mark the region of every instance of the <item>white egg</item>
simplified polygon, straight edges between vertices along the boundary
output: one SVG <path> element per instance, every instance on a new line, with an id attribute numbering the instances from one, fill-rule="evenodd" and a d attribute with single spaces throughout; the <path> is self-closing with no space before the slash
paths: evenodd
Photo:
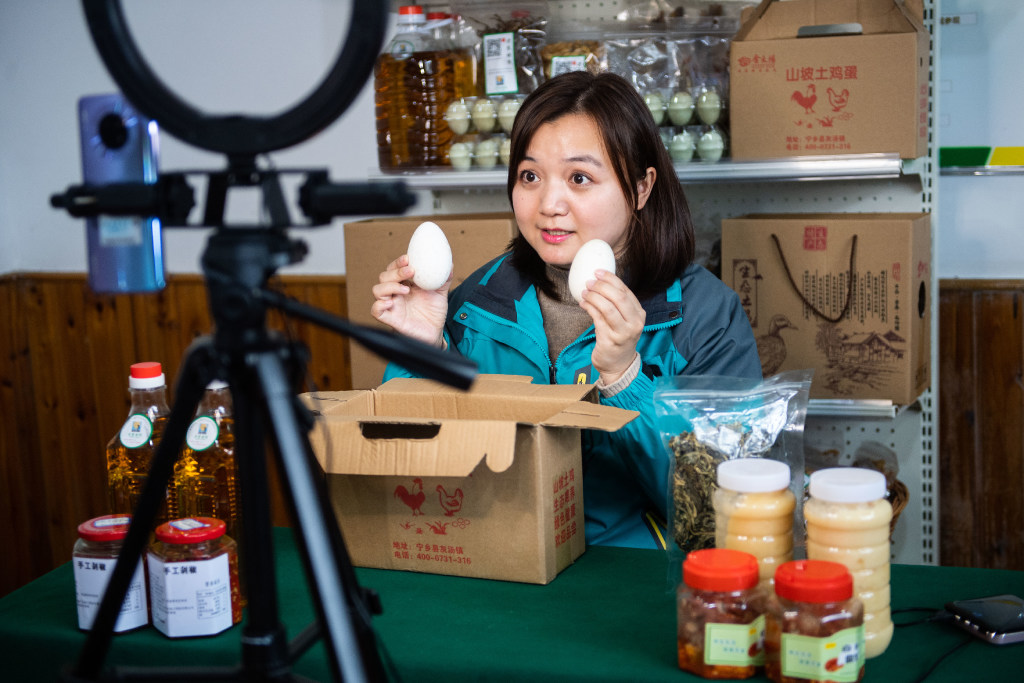
<path id="1" fill-rule="evenodd" d="M 721 98 L 715 90 L 706 90 L 699 95 L 696 106 L 698 118 L 704 123 L 710 125 L 716 123 L 720 117 L 722 106 Z"/>
<path id="2" fill-rule="evenodd" d="M 468 106 L 461 100 L 456 100 L 449 105 L 445 114 L 445 118 L 452 132 L 459 135 L 464 134 L 469 130 L 470 124 L 470 111 Z"/>
<path id="3" fill-rule="evenodd" d="M 469 169 L 471 165 L 473 152 L 472 143 L 466 142 L 458 142 L 452 144 L 448 153 L 449 159 L 451 166 L 457 170 L 463 171 Z"/>
<path id="4" fill-rule="evenodd" d="M 678 91 L 671 96 L 668 106 L 668 114 L 672 123 L 677 126 L 682 126 L 688 124 L 692 117 L 694 109 L 694 101 L 692 96 L 689 92 L 683 91 Z"/>
<path id="5" fill-rule="evenodd" d="M 511 139 L 506 137 L 507 138 L 503 138 L 499 146 L 499 157 L 501 161 L 507 167 L 509 164 L 511 153 Z"/>
<path id="6" fill-rule="evenodd" d="M 501 103 L 498 110 L 498 120 L 501 127 L 505 132 L 511 132 L 514 122 L 515 117 L 521 106 L 521 102 L 517 99 L 508 99 Z"/>
<path id="7" fill-rule="evenodd" d="M 410 266 L 414 269 L 413 283 L 424 290 L 437 290 L 446 282 L 452 273 L 453 263 L 451 247 L 442 229 L 435 222 L 425 221 L 418 226 L 411 237 L 407 251 Z"/>
<path id="8" fill-rule="evenodd" d="M 498 146 L 498 140 L 494 138 L 488 138 L 477 143 L 475 150 L 475 164 L 483 168 L 492 168 L 496 165 L 499 151 Z"/>
<path id="9" fill-rule="evenodd" d="M 569 271 L 568 282 L 570 293 L 577 302 L 581 300 L 587 281 L 595 279 L 595 270 L 602 269 L 611 273 L 615 273 L 615 258 L 612 249 L 608 243 L 600 239 L 592 239 L 582 245 L 575 256 Z"/>
<path id="10" fill-rule="evenodd" d="M 472 119 L 473 123 L 480 132 L 485 133 L 491 132 L 495 128 L 497 117 L 497 109 L 493 101 L 487 98 L 484 98 L 477 101 L 472 108 Z"/>

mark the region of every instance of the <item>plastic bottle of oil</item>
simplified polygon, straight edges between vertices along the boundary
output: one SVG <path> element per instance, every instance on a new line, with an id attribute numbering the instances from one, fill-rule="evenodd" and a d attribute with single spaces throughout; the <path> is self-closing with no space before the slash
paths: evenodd
<path id="1" fill-rule="evenodd" d="M 438 49 L 425 25 L 426 21 L 421 5 L 400 6 L 398 31 L 385 51 L 378 57 L 374 73 L 375 98 L 379 164 L 382 170 L 413 169 L 447 164 L 447 150 L 451 143 L 452 134 L 443 115 L 455 95 L 454 63 L 451 50 Z"/>
<path id="2" fill-rule="evenodd" d="M 174 487 L 177 504 L 175 510 L 178 517 L 211 517 L 225 521 L 228 536 L 238 539 L 240 512 L 237 494 L 232 402 L 230 390 L 225 382 L 216 379 L 207 386 L 204 396 L 197 408 L 196 415 L 187 432 L 185 445 L 174 469 Z"/>
<path id="3" fill-rule="evenodd" d="M 161 437 L 170 411 L 166 397 L 166 382 L 160 362 L 142 362 L 131 365 L 129 379 L 131 406 L 128 417 L 118 433 L 111 439 L 106 448 L 109 505 L 111 514 L 131 514 L 135 508 L 149 470 L 156 445 Z M 166 500 L 159 511 L 155 526 L 165 522 L 168 517 Z"/>

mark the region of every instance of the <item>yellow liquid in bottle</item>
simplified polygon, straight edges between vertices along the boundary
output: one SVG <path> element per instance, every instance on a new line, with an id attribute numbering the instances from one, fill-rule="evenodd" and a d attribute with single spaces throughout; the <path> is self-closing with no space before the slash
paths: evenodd
<path id="1" fill-rule="evenodd" d="M 236 464 L 234 454 L 233 417 L 223 417 L 217 422 L 218 436 L 209 447 L 199 451 L 186 446 L 175 465 L 174 476 L 178 514 L 182 517 L 211 517 L 225 521 L 227 535 L 237 540 L 239 532 L 239 506 L 236 481 Z"/>
<path id="2" fill-rule="evenodd" d="M 158 415 L 151 421 L 152 431 L 149 437 L 140 446 L 130 447 L 125 445 L 120 434 L 114 436 L 108 444 L 106 450 L 109 507 L 111 514 L 132 514 L 141 495 L 152 461 L 156 446 L 162 436 L 166 421 L 166 415 Z M 167 521 L 169 513 L 168 503 L 165 497 L 153 526 L 155 527 Z M 129 421 L 137 417 L 132 415 Z"/>

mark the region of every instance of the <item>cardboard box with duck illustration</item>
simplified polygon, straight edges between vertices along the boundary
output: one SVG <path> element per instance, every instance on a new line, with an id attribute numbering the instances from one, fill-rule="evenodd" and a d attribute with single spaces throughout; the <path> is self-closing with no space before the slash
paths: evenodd
<path id="1" fill-rule="evenodd" d="M 526 377 L 482 374 L 466 392 L 428 380 L 396 378 L 372 390 L 302 394 L 303 402 L 320 417 L 310 436 L 313 449 L 325 473 L 330 497 L 352 561 L 357 566 L 394 569 L 545 584 L 582 554 L 585 549 L 581 457 L 581 428 L 615 431 L 636 417 L 637 413 L 598 404 L 594 385 L 535 385 Z"/>
<path id="2" fill-rule="evenodd" d="M 738 293 L 754 330 L 765 377 L 788 370 L 815 368 L 810 397 L 816 399 L 882 399 L 901 405 L 913 403 L 930 386 L 931 268 L 930 215 L 925 213 L 757 214 L 722 220 L 722 279 Z"/>
<path id="3" fill-rule="evenodd" d="M 745 10 L 743 23 L 730 44 L 730 82 L 731 152 L 733 159 L 744 160 L 799 156 L 874 153 L 898 153 L 901 158 L 918 158 L 927 154 L 929 121 L 929 36 L 921 20 L 921 5 L 908 7 L 900 0 L 763 0 L 758 7 Z"/>

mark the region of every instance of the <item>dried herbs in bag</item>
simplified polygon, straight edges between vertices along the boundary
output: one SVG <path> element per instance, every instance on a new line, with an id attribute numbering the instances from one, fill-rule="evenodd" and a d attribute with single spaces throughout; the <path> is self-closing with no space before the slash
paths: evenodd
<path id="1" fill-rule="evenodd" d="M 669 478 L 669 532 L 674 542 L 669 549 L 685 552 L 715 546 L 715 518 L 712 502 L 718 464 L 729 459 L 752 457 L 772 458 L 788 464 L 792 475 L 791 488 L 796 496 L 802 495 L 803 459 L 803 434 L 812 370 L 801 370 L 781 374 L 762 380 L 717 376 L 659 378 L 654 395 L 655 414 L 661 436 L 672 457 L 672 471 Z"/>

